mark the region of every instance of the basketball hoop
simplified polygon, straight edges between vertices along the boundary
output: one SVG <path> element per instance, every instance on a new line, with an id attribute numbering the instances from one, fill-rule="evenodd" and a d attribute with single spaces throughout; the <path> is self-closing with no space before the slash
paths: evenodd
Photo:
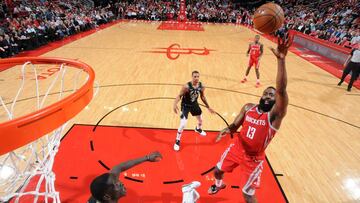
<path id="1" fill-rule="evenodd" d="M 55 156 L 58 150 L 63 132 L 69 120 L 82 111 L 89 103 L 93 97 L 93 88 L 95 75 L 93 69 L 88 65 L 79 61 L 59 58 L 29 57 L 22 58 L 12 58 L 0 60 L 0 65 L 8 65 L 21 70 L 21 84 L 14 98 L 11 102 L 6 103 L 1 94 L 0 102 L 9 121 L 0 123 L 0 202 L 12 200 L 15 202 L 36 202 L 40 200 L 47 202 L 50 200 L 55 203 L 60 203 L 59 193 L 55 189 L 55 175 L 52 169 Z M 31 99 L 36 101 L 35 109 L 28 113 L 17 116 L 18 112 L 15 107 L 19 102 L 20 95 L 29 92 L 25 89 L 36 89 L 36 95 Z M 35 85 L 26 86 L 30 80 L 26 76 L 26 69 L 30 67 L 34 74 Z M 56 70 L 51 73 L 46 75 L 50 77 L 41 76 L 38 70 L 45 69 L 50 70 Z M 72 84 L 72 88 L 65 89 L 68 82 L 65 72 L 73 80 Z M 42 96 L 40 90 L 43 85 L 48 87 Z M 78 88 L 79 81 L 84 80 L 81 87 Z M 78 72 L 68 71 L 70 67 Z M 31 186 L 35 181 L 31 179 L 37 179 L 33 187 Z M 57 85 L 59 90 L 53 91 Z"/>

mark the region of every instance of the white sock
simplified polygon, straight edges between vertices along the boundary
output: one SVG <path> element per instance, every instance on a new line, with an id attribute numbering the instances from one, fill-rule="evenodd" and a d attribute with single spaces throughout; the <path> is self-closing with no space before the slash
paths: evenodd
<path id="1" fill-rule="evenodd" d="M 218 180 L 219 179 L 215 179 L 215 184 L 218 188 L 219 187 L 221 186 L 223 182 L 222 179 Z"/>
<path id="2" fill-rule="evenodd" d="M 182 135 L 182 133 L 181 132 L 177 132 L 177 135 L 176 140 L 180 140 Z"/>
<path id="3" fill-rule="evenodd" d="M 257 79 L 257 83 L 260 83 L 260 81 L 261 80 Z"/>

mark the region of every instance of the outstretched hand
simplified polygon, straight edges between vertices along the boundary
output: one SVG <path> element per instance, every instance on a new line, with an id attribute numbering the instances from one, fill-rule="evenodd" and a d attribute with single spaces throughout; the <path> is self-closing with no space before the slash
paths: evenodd
<path id="1" fill-rule="evenodd" d="M 155 151 L 157 152 L 152 152 L 152 153 L 146 156 L 148 161 L 152 162 L 156 162 L 161 160 L 162 158 L 162 156 L 159 152 Z"/>
<path id="2" fill-rule="evenodd" d="M 209 112 L 213 114 L 217 112 L 216 111 L 209 107 L 208 108 Z"/>
<path id="3" fill-rule="evenodd" d="M 275 49 L 271 47 L 270 49 L 274 54 L 277 58 L 282 59 L 284 59 L 286 57 L 288 50 L 291 45 L 293 41 L 293 37 L 288 36 L 290 35 L 286 35 L 282 38 L 278 37 L 278 44 L 277 49 Z"/>
<path id="4" fill-rule="evenodd" d="M 219 142 L 222 138 L 226 136 L 227 133 L 231 133 L 230 132 L 228 128 L 226 128 L 221 131 L 220 132 L 217 136 L 215 142 Z"/>

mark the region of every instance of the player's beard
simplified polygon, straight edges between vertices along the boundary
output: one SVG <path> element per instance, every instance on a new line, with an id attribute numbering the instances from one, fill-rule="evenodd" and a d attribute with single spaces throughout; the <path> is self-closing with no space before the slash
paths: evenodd
<path id="1" fill-rule="evenodd" d="M 265 104 L 265 99 L 263 99 L 261 98 L 259 102 L 259 109 L 265 112 L 269 112 L 272 108 L 275 103 L 275 100 L 267 100 L 269 101 L 268 104 Z"/>

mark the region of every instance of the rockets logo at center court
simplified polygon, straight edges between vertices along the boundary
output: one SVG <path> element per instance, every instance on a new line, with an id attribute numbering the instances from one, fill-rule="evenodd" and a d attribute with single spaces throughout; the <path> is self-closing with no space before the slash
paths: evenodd
<path id="1" fill-rule="evenodd" d="M 179 58 L 181 54 L 182 55 L 192 55 L 205 56 L 209 55 L 211 51 L 215 51 L 216 50 L 205 48 L 207 47 L 201 48 L 181 48 L 179 44 L 171 44 L 169 47 L 165 48 L 155 48 L 155 50 L 151 51 L 147 51 L 150 53 L 156 53 L 165 54 L 169 60 L 175 60 Z"/>

